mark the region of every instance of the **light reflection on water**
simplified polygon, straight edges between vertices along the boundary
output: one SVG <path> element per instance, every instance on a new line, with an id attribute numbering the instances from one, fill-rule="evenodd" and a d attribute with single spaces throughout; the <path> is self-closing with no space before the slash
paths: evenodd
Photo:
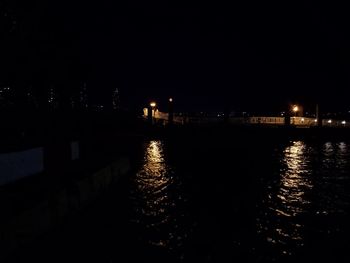
<path id="1" fill-rule="evenodd" d="M 165 153 L 163 141 L 149 141 L 146 146 L 142 165 L 137 173 L 134 182 L 134 188 L 132 192 L 132 197 L 134 200 L 135 213 L 133 222 L 139 227 L 145 242 L 152 246 L 162 248 L 170 251 L 182 246 L 182 240 L 188 235 L 180 230 L 180 217 L 184 215 L 181 212 L 181 201 L 183 198 L 179 192 L 175 190 L 179 187 L 179 182 L 174 176 L 174 171 L 165 158 Z"/>
<path id="2" fill-rule="evenodd" d="M 310 230 L 310 222 L 319 215 L 326 216 L 332 213 L 340 213 L 349 208 L 349 202 L 343 202 L 348 199 L 346 192 L 346 186 L 342 184 L 342 180 L 349 180 L 349 158 L 350 154 L 347 144 L 343 142 L 339 143 L 332 143 L 328 142 L 319 147 L 313 145 L 309 145 L 301 141 L 294 141 L 274 157 L 280 160 L 278 175 L 278 179 L 267 183 L 266 197 L 262 202 L 261 214 L 257 219 L 257 227 L 258 233 L 269 245 L 272 250 L 272 259 L 277 259 L 281 255 L 291 255 L 295 254 L 297 250 L 304 246 L 307 239 L 305 233 Z M 330 232 L 330 228 L 325 222 L 321 227 L 326 228 L 326 232 Z M 344 200 L 340 204 L 339 200 Z"/>
<path id="3" fill-rule="evenodd" d="M 326 214 L 343 212 L 348 209 L 350 197 L 346 188 L 349 182 L 350 156 L 349 146 L 345 142 L 337 143 L 331 143 L 329 142 L 324 144 L 321 150 L 322 158 L 318 173 L 322 175 L 322 181 L 318 180 L 316 183 L 318 188 L 317 195 L 319 202 L 315 205 L 317 209 L 317 214 Z"/>
<path id="4" fill-rule="evenodd" d="M 280 202 L 281 210 L 276 209 L 276 212 L 288 217 L 291 216 L 296 216 L 305 211 L 305 207 L 310 203 L 306 194 L 313 188 L 312 179 L 311 177 L 310 156 L 306 151 L 308 150 L 303 142 L 294 142 L 292 146 L 287 147 L 284 152 L 284 156 L 281 161 L 285 167 L 281 169 L 280 180 L 280 187 L 277 196 Z"/>
<path id="5" fill-rule="evenodd" d="M 313 235 L 320 232 L 327 233 L 334 231 L 329 223 L 329 217 L 349 211 L 350 206 L 349 202 L 350 198 L 348 193 L 350 164 L 350 151 L 348 143 L 319 143 L 311 144 L 301 141 L 295 141 L 284 146 L 275 148 L 274 154 L 263 159 L 272 169 L 261 170 L 261 167 L 248 169 L 251 174 L 260 174 L 251 180 L 262 180 L 263 187 L 256 190 L 262 192 L 262 198 L 242 214 L 245 220 L 252 218 L 253 226 L 256 222 L 259 249 L 255 252 L 259 258 L 269 260 L 276 260 L 300 255 L 302 249 L 306 250 L 312 242 L 317 241 Z M 170 163 L 165 150 L 165 144 L 161 141 L 150 141 L 146 144 L 142 162 L 133 182 L 131 194 L 134 212 L 132 219 L 141 241 L 151 247 L 169 252 L 179 258 L 183 258 L 186 254 L 182 249 L 187 241 L 192 238 L 191 219 L 190 212 L 184 208 L 184 190 L 181 185 L 181 180 L 190 180 L 179 174 L 175 174 L 175 170 Z M 198 179 L 193 179 L 197 188 L 210 190 L 195 193 L 208 193 L 220 196 L 215 187 L 219 180 L 211 173 L 217 169 L 200 169 L 196 166 L 192 169 L 195 177 L 199 171 Z M 200 237 L 206 236 L 209 231 L 215 232 L 218 228 L 210 225 L 210 218 L 201 218 L 208 216 L 210 211 L 215 211 L 204 201 L 196 205 L 203 206 L 201 211 L 209 211 L 208 215 L 203 212 L 200 216 L 198 225 L 206 227 L 195 230 L 206 232 L 198 234 L 196 242 L 201 243 Z M 203 155 L 198 154 L 192 157 L 195 164 L 199 163 L 206 167 L 216 167 L 219 159 L 212 158 L 213 151 L 208 149 L 205 156 L 210 156 L 211 163 L 203 161 Z M 238 192 L 246 193 L 244 189 L 232 192 L 232 177 L 220 177 L 228 186 L 226 196 L 236 196 Z M 230 227 L 223 223 L 222 227 L 234 242 L 244 244 L 244 238 L 229 232 Z M 220 171 L 246 172 L 245 168 L 238 168 L 230 163 Z M 218 217 L 216 222 L 226 222 L 222 216 L 231 208 L 227 207 L 227 211 L 221 211 L 209 215 L 214 218 Z M 179 161 L 176 165 L 176 171 L 185 169 Z M 261 154 L 254 154 L 252 158 L 261 158 Z M 209 179 L 210 185 L 207 189 L 205 178 Z M 256 238 L 256 231 L 253 235 L 248 239 L 252 240 Z M 220 202 L 224 200 L 214 198 L 215 202 Z M 313 222 L 317 222 L 317 226 L 313 227 Z M 214 152 L 220 156 L 220 152 Z"/>
<path id="6" fill-rule="evenodd" d="M 281 253 L 285 255 L 290 255 L 294 247 L 303 246 L 303 230 L 304 226 L 299 218 L 303 213 L 307 211 L 311 201 L 308 196 L 313 187 L 313 182 L 311 174 L 310 150 L 302 141 L 297 141 L 286 147 L 283 152 L 280 158 L 281 164 L 279 180 L 275 184 L 277 189 L 269 192 L 266 202 L 268 206 L 262 219 L 267 221 L 261 222 L 258 217 L 258 232 L 263 233 L 269 243 L 278 247 Z"/>

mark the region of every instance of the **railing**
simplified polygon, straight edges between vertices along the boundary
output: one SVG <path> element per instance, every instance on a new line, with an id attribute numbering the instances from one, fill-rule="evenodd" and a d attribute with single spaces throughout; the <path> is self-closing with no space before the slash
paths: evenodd
<path id="1" fill-rule="evenodd" d="M 228 120 L 229 123 L 235 125 L 265 125 L 282 126 L 286 124 L 286 120 L 285 117 L 267 116 L 255 116 L 253 117 L 230 117 Z M 177 116 L 175 115 L 173 119 L 174 123 L 181 124 L 209 124 L 222 123 L 224 120 L 223 116 Z M 305 127 L 304 128 L 317 126 L 319 124 L 315 118 L 305 117 L 290 117 L 290 125 L 298 127 Z M 327 127 L 350 127 L 350 121 L 329 119 L 322 119 L 322 126 Z M 154 113 L 152 110 L 152 115 L 154 119 L 158 122 L 160 120 L 167 124 L 168 118 L 168 113 L 164 113 L 157 110 Z M 148 109 L 144 109 L 144 118 L 147 118 Z"/>

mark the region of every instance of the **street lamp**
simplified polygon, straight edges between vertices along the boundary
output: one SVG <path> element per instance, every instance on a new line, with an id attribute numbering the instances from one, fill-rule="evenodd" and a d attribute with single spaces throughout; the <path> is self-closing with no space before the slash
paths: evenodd
<path id="1" fill-rule="evenodd" d="M 296 105 L 292 107 L 294 108 L 292 109 L 295 114 L 295 118 L 298 111 L 299 111 L 299 107 Z"/>
<path id="2" fill-rule="evenodd" d="M 292 110 L 294 113 L 294 118 L 291 119 L 293 119 L 293 123 L 296 124 L 296 120 L 297 112 L 299 111 L 299 107 L 296 105 L 295 104 L 292 108 Z"/>
<path id="3" fill-rule="evenodd" d="M 152 119 L 155 118 L 155 108 L 157 104 L 156 105 L 156 101 L 155 103 L 154 101 L 150 103 L 151 108 L 152 112 Z"/>
<path id="4" fill-rule="evenodd" d="M 171 126 L 173 124 L 174 118 L 174 111 L 173 98 L 171 97 L 169 98 L 168 109 L 168 124 Z"/>

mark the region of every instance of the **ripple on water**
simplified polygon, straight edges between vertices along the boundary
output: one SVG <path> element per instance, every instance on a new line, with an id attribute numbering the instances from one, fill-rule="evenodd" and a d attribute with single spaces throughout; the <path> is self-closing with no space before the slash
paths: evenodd
<path id="1" fill-rule="evenodd" d="M 174 250 L 178 250 L 183 246 L 183 241 L 186 237 L 186 231 L 181 226 L 181 206 L 185 199 L 182 195 L 182 191 L 177 191 L 181 186 L 180 181 L 174 175 L 174 170 L 168 163 L 166 159 L 164 146 L 163 142 L 154 140 L 147 143 L 143 160 L 141 166 L 134 179 L 131 197 L 133 201 L 134 213 L 132 220 L 140 232 L 141 238 L 144 243 L 156 248 L 161 248 L 169 252 Z M 177 253 L 177 256 L 181 256 L 181 253 Z"/>
<path id="2" fill-rule="evenodd" d="M 321 215 L 325 217 L 335 213 L 341 213 L 349 209 L 349 200 L 346 194 L 346 185 L 345 180 L 349 186 L 349 148 L 345 142 L 335 144 L 328 142 L 319 147 L 307 144 L 301 141 L 295 141 L 285 147 L 277 157 L 280 161 L 278 173 L 279 181 L 275 182 L 271 181 L 267 183 L 266 198 L 262 201 L 260 214 L 257 219 L 257 229 L 259 236 L 264 237 L 272 252 L 273 257 L 277 258 L 281 256 L 290 256 L 294 254 L 309 241 L 306 234 L 312 226 L 313 218 Z M 328 233 L 332 231 L 325 218 L 321 228 L 329 228 L 324 230 L 320 230 Z"/>

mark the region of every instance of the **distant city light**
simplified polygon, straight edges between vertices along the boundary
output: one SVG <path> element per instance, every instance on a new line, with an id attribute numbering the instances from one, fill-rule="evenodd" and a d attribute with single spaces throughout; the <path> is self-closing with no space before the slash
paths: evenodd
<path id="1" fill-rule="evenodd" d="M 329 118 L 328 123 L 332 123 L 332 120 L 330 119 Z"/>
<path id="2" fill-rule="evenodd" d="M 6 91 L 9 91 L 10 89 L 10 87 L 2 87 L 4 88 L 0 88 L 0 93 L 2 93 Z"/>
<path id="3" fill-rule="evenodd" d="M 304 122 L 304 118 L 302 118 L 301 121 Z"/>
<path id="4" fill-rule="evenodd" d="M 298 106 L 296 104 L 293 108 L 293 111 L 296 112 L 299 110 Z"/>
<path id="5" fill-rule="evenodd" d="M 173 98 L 169 98 L 169 102 L 173 102 Z"/>
<path id="6" fill-rule="evenodd" d="M 150 105 L 152 107 L 156 107 L 156 102 L 151 102 Z"/>
<path id="7" fill-rule="evenodd" d="M 345 125 L 346 123 L 345 119 L 344 121 L 343 119 L 342 124 Z"/>
<path id="8" fill-rule="evenodd" d="M 317 122 L 317 119 L 315 119 L 314 122 Z"/>

